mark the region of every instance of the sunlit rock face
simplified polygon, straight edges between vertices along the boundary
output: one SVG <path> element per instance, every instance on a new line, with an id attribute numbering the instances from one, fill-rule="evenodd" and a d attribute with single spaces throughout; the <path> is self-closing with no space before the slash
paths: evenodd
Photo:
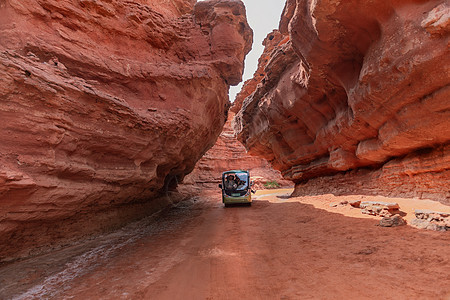
<path id="1" fill-rule="evenodd" d="M 228 87 L 241 81 L 244 57 L 251 47 L 253 33 L 247 24 L 243 2 L 235 0 L 212 0 L 196 4 L 196 0 L 98 1 L 0 0 L 0 261 L 28 254 L 27 249 L 41 247 L 61 239 L 109 228 L 155 210 L 163 204 L 153 200 L 155 196 L 168 191 L 194 168 L 196 162 L 215 142 L 225 122 L 229 104 Z"/>
<path id="2" fill-rule="evenodd" d="M 318 1 L 288 0 L 278 30 L 290 39 L 288 43 L 281 42 L 271 51 L 270 58 L 264 60 L 264 76 L 251 95 L 247 97 L 236 117 L 235 131 L 250 153 L 267 158 L 284 176 L 297 184 L 295 194 L 334 193 L 377 193 L 437 199 L 450 205 L 450 157 L 449 152 L 450 130 L 450 58 L 448 50 L 450 25 L 450 9 L 447 1 Z"/>
<path id="3" fill-rule="evenodd" d="M 236 96 L 236 98 L 230 110 L 235 113 L 236 113 L 240 110 L 245 99 L 254 92 L 258 84 L 265 80 L 265 68 L 268 62 L 270 61 L 272 52 L 277 48 L 289 41 L 289 36 L 283 34 L 278 30 L 273 30 L 263 41 L 264 50 L 261 56 L 258 60 L 258 65 L 257 69 L 254 73 L 253 77 L 245 81 L 241 90 Z"/>

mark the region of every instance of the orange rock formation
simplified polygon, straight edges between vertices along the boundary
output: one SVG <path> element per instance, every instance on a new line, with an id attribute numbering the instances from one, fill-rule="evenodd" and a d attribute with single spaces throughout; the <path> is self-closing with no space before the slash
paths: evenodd
<path id="1" fill-rule="evenodd" d="M 288 179 L 296 183 L 295 195 L 329 193 L 365 193 L 432 198 L 450 204 L 450 91 L 450 58 L 448 50 L 450 26 L 450 8 L 447 2 L 439 0 L 427 1 L 324 1 L 288 0 L 278 29 L 289 41 L 278 38 L 268 58 L 260 59 L 260 68 L 265 72 L 256 74 L 257 87 L 243 93 L 248 96 L 237 114 L 235 130 L 249 152 L 265 158 Z"/>
<path id="2" fill-rule="evenodd" d="M 247 23 L 243 2 L 236 0 L 214 0 L 198 3 L 194 0 L 109 1 L 1 0 L 0 5 L 0 201 L 0 261 L 30 254 L 29 249 L 38 249 L 71 238 L 116 226 L 155 210 L 166 202 L 153 200 L 155 196 L 170 189 L 194 168 L 196 162 L 213 145 L 223 126 L 229 106 L 228 88 L 241 80 L 244 58 L 252 46 L 252 32 Z"/>
<path id="3" fill-rule="evenodd" d="M 194 189 L 209 188 L 218 189 L 218 185 L 221 181 L 221 173 L 228 170 L 239 169 L 249 170 L 255 189 L 263 189 L 265 183 L 275 181 L 281 186 L 291 186 L 292 182 L 283 179 L 280 172 L 273 169 L 266 160 L 258 157 L 249 155 L 242 144 L 238 141 L 232 128 L 232 120 L 234 116 L 233 110 L 234 104 L 222 132 L 217 140 L 216 144 L 199 160 L 193 172 L 185 177 L 184 183 Z"/>

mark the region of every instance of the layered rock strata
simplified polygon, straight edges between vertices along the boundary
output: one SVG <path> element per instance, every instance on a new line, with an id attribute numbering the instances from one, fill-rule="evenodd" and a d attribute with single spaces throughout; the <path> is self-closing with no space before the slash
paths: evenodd
<path id="1" fill-rule="evenodd" d="M 273 169 L 266 160 L 258 157 L 249 155 L 242 144 L 238 141 L 232 128 L 232 121 L 234 117 L 233 109 L 233 105 L 229 114 L 229 117 L 222 132 L 214 145 L 198 162 L 192 173 L 186 176 L 183 183 L 194 191 L 204 189 L 218 189 L 218 184 L 221 183 L 221 175 L 223 171 L 241 169 L 250 171 L 251 179 L 254 183 L 254 189 L 263 189 L 267 187 L 269 182 L 276 182 L 280 187 L 283 186 L 285 187 L 293 185 L 291 181 L 283 179 L 280 172 Z"/>
<path id="2" fill-rule="evenodd" d="M 28 255 L 30 250 L 119 225 L 153 211 L 168 202 L 166 197 L 155 199 L 158 195 L 166 194 L 193 169 L 197 161 L 215 142 L 223 127 L 229 106 L 228 87 L 241 81 L 244 57 L 251 47 L 253 33 L 247 24 L 243 2 L 235 0 L 211 0 L 198 3 L 194 0 L 106 1 L 0 0 L 0 261 Z"/>
<path id="3" fill-rule="evenodd" d="M 264 46 L 264 50 L 261 56 L 258 60 L 258 66 L 256 71 L 254 72 L 253 77 L 245 81 L 241 90 L 236 96 L 235 100 L 230 110 L 234 113 L 238 113 L 242 106 L 245 99 L 249 96 L 255 91 L 257 86 L 264 80 L 266 74 L 265 72 L 265 68 L 271 57 L 273 51 L 289 41 L 289 36 L 283 34 L 278 30 L 274 30 L 266 36 L 262 44 Z"/>
<path id="4" fill-rule="evenodd" d="M 435 199 L 450 205 L 450 156 L 449 152 L 450 130 L 450 58 L 448 50 L 450 26 L 450 7 L 446 1 L 339 1 L 288 0 L 278 30 L 290 40 L 276 45 L 263 66 L 264 74 L 252 94 L 247 97 L 236 117 L 236 133 L 250 153 L 265 158 L 288 179 L 296 183 L 295 195 L 329 192 L 340 194 L 359 192 Z"/>

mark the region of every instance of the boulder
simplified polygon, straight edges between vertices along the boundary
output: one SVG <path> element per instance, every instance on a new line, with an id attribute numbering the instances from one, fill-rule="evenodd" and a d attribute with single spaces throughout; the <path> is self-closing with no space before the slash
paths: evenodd
<path id="1" fill-rule="evenodd" d="M 399 226 L 406 225 L 406 221 L 399 215 L 395 215 L 393 216 L 387 217 L 383 217 L 380 221 L 379 225 L 382 227 L 395 227 Z"/>

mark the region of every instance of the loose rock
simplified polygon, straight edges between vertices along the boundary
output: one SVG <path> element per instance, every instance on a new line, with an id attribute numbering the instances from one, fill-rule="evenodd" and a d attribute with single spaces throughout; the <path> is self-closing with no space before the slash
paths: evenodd
<path id="1" fill-rule="evenodd" d="M 379 225 L 382 227 L 394 227 L 401 226 L 406 224 L 406 221 L 399 215 L 393 215 L 395 216 L 387 217 L 383 217 L 380 221 Z"/>
<path id="2" fill-rule="evenodd" d="M 367 214 L 376 216 L 389 217 L 399 212 L 399 205 L 396 203 L 377 202 L 367 201 L 363 201 L 360 205 L 361 211 L 363 214 Z"/>
<path id="3" fill-rule="evenodd" d="M 352 207 L 359 208 L 360 208 L 361 200 L 352 200 L 354 201 L 349 201 L 349 203 Z"/>
<path id="4" fill-rule="evenodd" d="M 415 210 L 415 214 L 416 218 L 410 222 L 410 225 L 420 229 L 425 229 L 437 231 L 445 231 L 450 230 L 450 213 L 432 211 L 430 210 Z"/>

